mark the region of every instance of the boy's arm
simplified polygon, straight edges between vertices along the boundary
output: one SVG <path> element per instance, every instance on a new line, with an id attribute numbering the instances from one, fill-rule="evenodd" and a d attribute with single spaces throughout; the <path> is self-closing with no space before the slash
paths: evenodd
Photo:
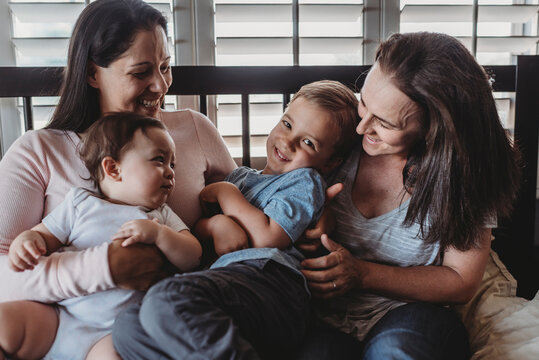
<path id="1" fill-rule="evenodd" d="M 42 222 L 29 230 L 25 231 L 16 237 L 12 243 L 9 250 L 9 265 L 13 271 L 23 271 L 27 269 L 32 270 L 34 266 L 42 255 L 49 255 L 54 252 L 63 245 L 46 227 Z"/>
<path id="2" fill-rule="evenodd" d="M 291 243 L 291 239 L 279 224 L 269 217 L 262 211 L 248 202 L 238 188 L 231 183 L 225 182 L 220 182 L 206 186 L 200 194 L 201 201 L 206 202 L 218 202 L 224 214 L 236 221 L 246 232 L 251 242 L 251 246 L 256 248 L 269 247 L 273 247 L 281 249 L 287 248 Z"/>

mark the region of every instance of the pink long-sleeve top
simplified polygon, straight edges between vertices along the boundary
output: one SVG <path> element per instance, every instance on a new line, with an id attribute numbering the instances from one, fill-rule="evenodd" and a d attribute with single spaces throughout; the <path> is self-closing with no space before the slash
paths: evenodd
<path id="1" fill-rule="evenodd" d="M 77 149 L 80 140 L 76 133 L 56 130 L 39 130 L 27 132 L 13 144 L 0 162 L 0 302 L 23 299 L 50 302 L 110 289 L 115 287 L 110 272 L 107 257 L 109 239 L 104 239 L 102 245 L 79 252 L 60 252 L 41 259 L 34 270 L 16 273 L 9 268 L 7 255 L 10 243 L 20 233 L 35 226 L 56 206 L 62 201 L 66 193 L 74 186 L 94 188 L 88 180 L 88 172 L 78 156 Z M 176 186 L 167 202 L 190 228 L 200 216 L 201 212 L 198 196 L 205 184 L 221 180 L 236 166 L 213 124 L 202 114 L 189 110 L 162 112 L 158 116 L 164 122 L 176 144 Z"/>

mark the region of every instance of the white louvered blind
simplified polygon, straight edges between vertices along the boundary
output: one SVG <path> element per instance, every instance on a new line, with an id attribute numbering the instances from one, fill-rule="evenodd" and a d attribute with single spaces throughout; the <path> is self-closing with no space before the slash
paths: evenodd
<path id="1" fill-rule="evenodd" d="M 216 66 L 283 65 L 294 65 L 293 42 L 293 2 L 289 0 L 270 1 L 252 0 L 235 1 L 227 0 L 215 0 Z M 299 65 L 345 65 L 362 64 L 363 8 L 363 0 L 330 1 L 312 0 L 300 0 L 298 12 L 299 42 L 298 61 Z M 265 139 L 272 127 L 276 124 L 283 112 L 283 97 L 278 95 L 251 95 L 250 103 L 251 155 L 255 157 L 265 157 Z M 239 95 L 217 96 L 217 126 L 235 157 L 241 157 L 241 107 Z"/>
<path id="2" fill-rule="evenodd" d="M 478 5 L 477 46 L 476 57 L 481 64 L 498 65 L 516 64 L 514 55 L 533 55 L 537 54 L 538 32 L 538 16 L 539 6 L 537 0 L 520 1 L 504 0 L 479 0 Z M 457 37 L 471 50 L 472 32 L 473 0 L 445 1 L 401 0 L 401 32 L 425 30 L 443 32 Z"/>
<path id="3" fill-rule="evenodd" d="M 539 6 L 537 0 L 525 1 L 497 0 L 480 0 L 478 4 L 476 57 L 479 63 L 491 65 L 507 65 L 516 63 L 516 55 L 537 55 L 538 33 L 538 16 Z M 401 0 L 401 32 L 418 31 L 423 30 L 443 32 L 455 36 L 471 50 L 473 23 L 473 0 L 447 1 Z M 513 103 L 513 94 L 496 93 L 496 95 L 501 117 L 507 129 L 512 132 L 514 120 L 511 104 Z"/>
<path id="4" fill-rule="evenodd" d="M 293 8 L 292 1 L 265 1 L 257 0 L 241 1 L 215 0 L 216 65 L 293 65 Z M 299 1 L 299 65 L 328 65 L 361 64 L 363 2 L 359 0 L 337 1 L 306 1 Z"/>
<path id="5" fill-rule="evenodd" d="M 363 59 L 365 16 L 384 17 L 378 11 L 400 13 L 400 32 L 423 30 L 446 32 L 457 37 L 470 48 L 472 29 L 472 0 L 433 1 L 411 0 L 392 1 L 380 0 L 385 6 L 375 6 L 378 2 L 370 0 L 299 0 L 299 48 L 297 60 L 300 65 L 345 65 L 362 64 Z M 213 45 L 216 65 L 290 65 L 294 64 L 293 45 L 293 0 L 197 0 L 198 4 L 213 3 L 214 28 L 202 27 L 200 31 L 212 31 L 215 35 Z M 12 0 L 7 2 L 12 26 L 11 46 L 15 49 L 16 66 L 64 66 L 68 40 L 75 20 L 86 4 L 82 1 L 40 1 Z M 516 54 L 537 54 L 538 0 L 479 0 L 477 58 L 481 64 L 514 64 Z M 282 113 L 282 96 L 256 95 L 250 98 L 252 155 L 263 156 L 265 137 Z M 218 96 L 216 122 L 235 156 L 241 156 L 240 96 Z M 34 98 L 35 128 L 43 126 L 52 113 L 56 98 Z M 181 0 L 160 0 L 150 2 L 166 14 L 170 24 L 169 35 L 174 37 L 172 5 L 183 6 Z M 510 94 L 498 94 L 500 112 L 511 129 L 512 110 Z M 167 96 L 167 106 L 175 107 L 175 98 Z M 172 38 L 170 42 L 172 57 L 174 42 Z M 370 3 L 366 12 L 365 3 Z"/>

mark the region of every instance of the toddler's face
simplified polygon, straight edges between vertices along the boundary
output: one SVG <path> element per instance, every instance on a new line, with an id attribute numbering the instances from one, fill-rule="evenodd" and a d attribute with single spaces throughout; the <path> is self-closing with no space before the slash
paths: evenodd
<path id="1" fill-rule="evenodd" d="M 165 203 L 175 184 L 174 176 L 175 146 L 173 141 L 167 131 L 157 128 L 147 128 L 145 135 L 141 130 L 137 130 L 128 148 L 122 156 L 120 163 L 121 186 L 117 187 L 117 194 L 113 194 L 118 200 L 131 205 L 144 206 L 153 210 Z"/>
<path id="2" fill-rule="evenodd" d="M 339 128 L 333 121 L 330 114 L 317 105 L 304 98 L 300 97 L 292 102 L 288 107 L 281 120 L 271 131 L 266 142 L 267 156 L 267 164 L 263 171 L 264 174 L 280 174 L 300 168 L 311 167 L 323 173 L 333 168 L 337 161 L 332 158 L 334 151 L 334 146 L 339 139 Z"/>

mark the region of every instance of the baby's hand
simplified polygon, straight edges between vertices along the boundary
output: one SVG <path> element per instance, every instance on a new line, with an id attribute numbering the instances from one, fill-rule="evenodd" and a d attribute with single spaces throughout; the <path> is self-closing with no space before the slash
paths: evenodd
<path id="1" fill-rule="evenodd" d="M 144 219 L 139 219 L 126 222 L 120 228 L 117 233 L 113 236 L 112 240 L 124 240 L 121 246 L 126 247 L 135 243 L 141 243 L 154 244 L 158 236 L 160 225 L 157 219 L 150 220 Z"/>
<path id="2" fill-rule="evenodd" d="M 9 249 L 9 265 L 12 270 L 19 272 L 29 269 L 32 270 L 40 257 L 46 253 L 46 243 L 40 234 L 35 231 L 29 230 L 22 233 L 14 239 Z"/>

